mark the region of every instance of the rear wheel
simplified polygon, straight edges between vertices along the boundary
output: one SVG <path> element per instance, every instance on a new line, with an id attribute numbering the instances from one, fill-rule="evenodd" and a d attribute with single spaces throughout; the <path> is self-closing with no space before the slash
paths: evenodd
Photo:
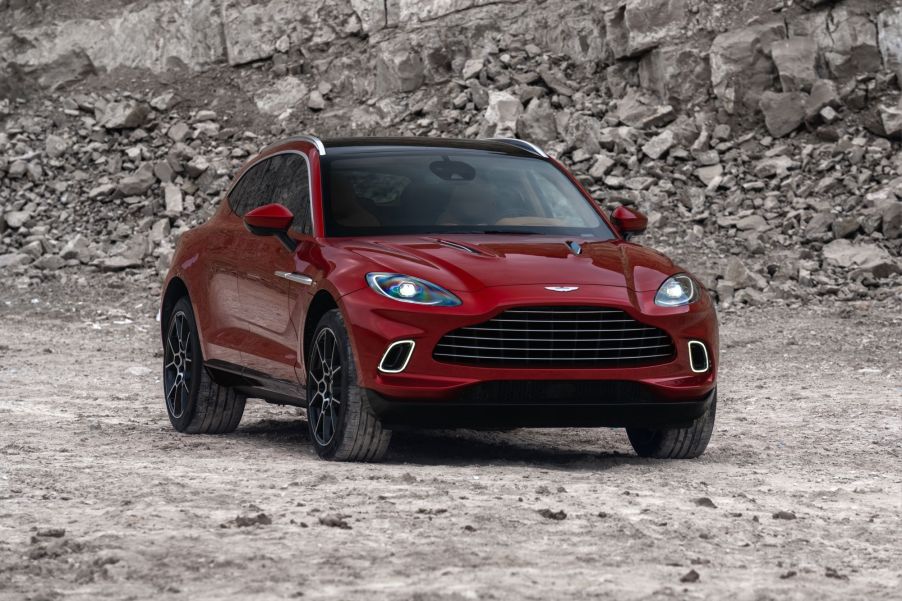
<path id="1" fill-rule="evenodd" d="M 307 358 L 307 395 L 308 403 L 307 414 L 309 435 L 316 451 L 321 458 L 339 461 L 378 461 L 385 455 L 391 438 L 391 431 L 384 428 L 370 406 L 365 391 L 357 385 L 357 375 L 346 327 L 339 311 L 331 310 L 322 317 L 314 333 Z"/>
<path id="2" fill-rule="evenodd" d="M 203 358 L 192 308 L 189 299 L 183 297 L 175 305 L 169 317 L 164 338 L 164 354 L 163 383 L 165 400 L 168 416 L 174 428 L 179 432 L 216 434 L 232 432 L 236 429 L 242 417 L 245 405 L 245 397 L 231 388 L 216 384 L 203 366 Z"/>
<path id="3" fill-rule="evenodd" d="M 689 426 L 681 428 L 650 429 L 640 428 L 626 428 L 630 442 L 637 454 L 643 457 L 684 459 L 691 458 L 697 458 L 703 454 L 710 440 L 713 430 L 715 420 L 717 396 L 715 392 L 710 404 L 704 414 L 694 420 Z"/>

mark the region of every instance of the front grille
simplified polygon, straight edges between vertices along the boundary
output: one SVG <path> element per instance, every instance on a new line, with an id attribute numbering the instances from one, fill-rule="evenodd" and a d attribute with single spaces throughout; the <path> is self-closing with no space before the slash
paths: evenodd
<path id="1" fill-rule="evenodd" d="M 675 354 L 672 340 L 663 330 L 640 323 L 621 310 L 601 307 L 566 307 L 527 307 L 510 309 L 483 323 L 454 330 L 443 337 L 434 349 L 433 357 L 438 361 L 452 363 L 520 367 L 622 367 L 666 362 Z"/>

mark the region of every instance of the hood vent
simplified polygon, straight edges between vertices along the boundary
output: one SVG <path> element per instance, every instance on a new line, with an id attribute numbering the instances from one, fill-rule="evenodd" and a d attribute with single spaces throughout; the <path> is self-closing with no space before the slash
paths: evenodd
<path id="1" fill-rule="evenodd" d="M 479 255 L 483 254 L 478 250 L 474 248 L 459 243 L 437 238 L 433 240 L 442 245 L 469 253 Z"/>

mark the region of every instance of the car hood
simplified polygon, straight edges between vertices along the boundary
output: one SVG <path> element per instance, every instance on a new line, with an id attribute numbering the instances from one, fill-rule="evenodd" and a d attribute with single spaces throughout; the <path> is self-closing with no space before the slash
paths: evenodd
<path id="1" fill-rule="evenodd" d="M 513 285 L 600 285 L 626 287 L 636 291 L 656 290 L 667 277 L 680 271 L 667 257 L 653 250 L 619 240 L 599 241 L 578 240 L 580 253 L 569 244 L 572 239 L 550 236 L 481 235 L 477 236 L 444 235 L 440 237 L 422 236 L 337 240 L 335 245 L 367 259 L 372 269 L 421 277 L 450 290 L 474 292 L 486 287 Z"/>

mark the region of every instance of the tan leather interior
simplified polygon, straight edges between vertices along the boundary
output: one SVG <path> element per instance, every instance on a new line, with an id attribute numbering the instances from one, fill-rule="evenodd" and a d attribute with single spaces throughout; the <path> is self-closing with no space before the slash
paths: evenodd
<path id="1" fill-rule="evenodd" d="M 352 185 L 348 180 L 334 178 L 332 182 L 331 197 L 331 204 L 332 216 L 338 224 L 349 227 L 373 227 L 381 225 L 379 220 L 360 203 Z"/>
<path id="2" fill-rule="evenodd" d="M 496 203 L 492 198 L 484 198 L 472 192 L 484 190 L 473 186 L 458 186 L 453 189 L 446 209 L 438 218 L 438 225 L 490 225 L 495 223 L 498 218 Z"/>
<path id="3" fill-rule="evenodd" d="M 564 221 L 554 218 L 550 218 L 535 216 L 524 216 L 522 217 L 508 217 L 498 220 L 494 225 L 505 226 L 563 226 L 567 225 Z"/>

